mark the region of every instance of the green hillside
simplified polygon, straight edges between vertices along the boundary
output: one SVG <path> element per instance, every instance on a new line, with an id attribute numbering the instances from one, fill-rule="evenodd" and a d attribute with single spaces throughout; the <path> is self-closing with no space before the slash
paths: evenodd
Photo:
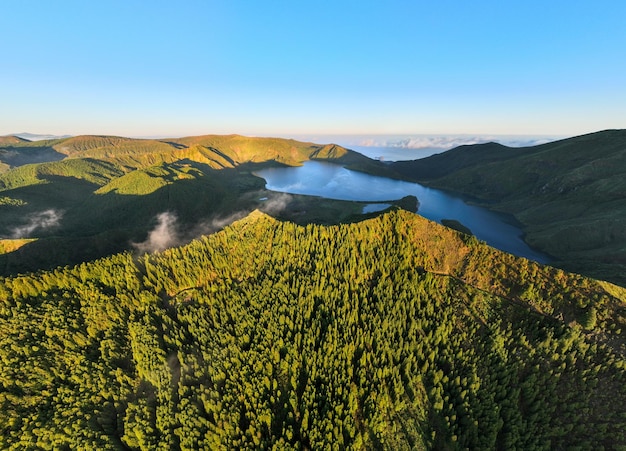
<path id="1" fill-rule="evenodd" d="M 626 130 L 609 130 L 527 148 L 510 148 L 494 143 L 462 147 L 421 160 L 393 163 L 392 168 L 404 176 L 438 187 L 465 194 L 492 208 L 513 214 L 524 226 L 527 243 L 554 256 L 563 267 L 599 278 L 626 285 L 626 139 Z"/>
<path id="2" fill-rule="evenodd" d="M 363 222 L 333 226 L 297 226 L 256 212 L 220 232 L 183 246 L 137 259 L 126 253 L 70 268 L 0 280 L 0 448 L 7 449 L 436 449 L 615 449 L 626 446 L 626 381 L 625 364 L 626 292 L 620 288 L 546 267 L 494 250 L 469 237 L 412 214 L 395 211 Z"/>
<path id="3" fill-rule="evenodd" d="M 134 169 L 186 159 L 208 164 L 216 168 L 238 166 L 245 163 L 263 163 L 270 162 L 291 165 L 297 165 L 310 159 L 342 160 L 342 163 L 365 164 L 370 160 L 357 153 L 336 145 L 322 145 L 279 138 L 259 138 L 236 135 L 210 135 L 160 140 L 156 139 L 138 139 L 110 136 L 97 136 L 86 135 L 54 140 L 32 142 L 14 137 L 4 137 L 0 142 L 0 161 L 11 167 L 17 167 L 25 164 L 59 160 L 63 158 L 87 158 L 112 161 Z M 37 155 L 31 161 L 27 158 L 29 154 Z"/>
<path id="4" fill-rule="evenodd" d="M 35 270 L 42 256 L 48 257 L 47 269 L 55 264 L 50 248 L 58 248 L 57 254 L 69 256 L 58 264 L 71 264 L 131 248 L 130 242 L 144 241 L 158 214 L 169 210 L 181 219 L 187 229 L 218 216 L 240 215 L 262 206 L 257 200 L 269 196 L 250 172 L 266 165 L 298 165 L 310 159 L 328 160 L 360 171 L 415 180 L 468 195 L 491 208 L 512 214 L 523 224 L 528 244 L 555 257 L 558 266 L 626 286 L 626 230 L 623 226 L 626 215 L 626 132 L 615 129 L 528 148 L 510 148 L 494 143 L 462 147 L 421 160 L 383 164 L 336 145 L 323 145 L 276 138 L 254 138 L 237 135 L 210 135 L 170 139 L 139 139 L 105 136 L 84 136 L 33 142 L 6 136 L 0 143 L 0 239 L 43 238 L 35 243 L 0 257 L 0 273 Z M 302 222 L 306 217 L 314 222 L 329 223 L 331 215 L 323 206 L 341 215 L 335 222 L 355 219 L 356 206 L 348 206 L 343 214 L 339 203 L 291 198 L 290 205 L 300 204 L 301 219 L 293 213 L 280 216 Z M 34 229 L 27 236 L 18 232 L 30 229 L 43 213 L 60 218 L 58 226 Z M 66 248 L 79 244 L 86 252 Z"/>
<path id="5" fill-rule="evenodd" d="M 370 160 L 359 154 L 336 145 L 320 145 L 279 138 L 258 138 L 235 135 L 210 135 L 160 140 L 154 139 L 137 139 L 121 137 L 86 135 L 54 140 L 32 142 L 13 137 L 5 137 L 0 142 L 0 160 L 13 168 L 24 164 L 56 160 L 64 158 L 88 158 L 114 161 L 131 169 L 146 167 L 162 163 L 169 163 L 183 159 L 188 159 L 209 164 L 214 168 L 233 167 L 246 163 L 261 163 L 270 162 L 291 165 L 297 165 L 310 159 L 341 159 L 343 163 L 365 164 Z M 28 161 L 27 155 L 36 153 L 38 160 Z M 17 159 L 20 154 L 22 159 Z"/>
<path id="6" fill-rule="evenodd" d="M 12 274 L 78 263 L 134 248 L 133 243 L 144 243 L 153 228 L 158 226 L 155 218 L 164 212 L 176 219 L 177 242 L 188 240 L 209 229 L 214 230 L 212 223 L 227 224 L 226 219 L 240 217 L 259 207 L 281 217 L 299 222 L 334 223 L 362 218 L 360 204 L 270 193 L 265 190 L 263 180 L 251 174 L 254 169 L 270 165 L 299 165 L 310 159 L 321 159 L 374 172 L 379 165 L 363 156 L 336 145 L 321 145 L 276 138 L 252 138 L 235 135 L 227 136 L 208 135 L 168 140 L 149 140 L 104 136 L 83 136 L 36 142 L 7 139 L 0 144 L 0 156 L 35 153 L 41 159 L 51 155 L 50 161 L 35 163 L 27 159 L 5 158 L 7 171 L 0 173 L 0 239 L 38 238 L 9 252 L 0 253 L 0 274 Z"/>
<path id="7" fill-rule="evenodd" d="M 479 243 L 459 222 L 448 221 L 449 228 L 394 208 L 384 213 L 361 214 L 363 204 L 270 192 L 253 172 L 257 168 L 300 164 L 311 159 L 327 160 L 361 171 L 411 179 L 463 193 L 495 209 L 512 213 L 524 224 L 528 242 L 558 258 L 560 266 L 625 285 L 626 131 L 608 131 L 519 150 L 495 144 L 462 147 L 427 159 L 386 165 L 341 147 L 280 139 L 214 135 L 160 140 L 143 140 L 105 136 L 84 136 L 37 142 L 9 139 L 0 141 L 0 386 L 0 449 L 9 449 L 567 449 L 626 449 L 626 289 L 512 256 Z M 394 203 L 414 211 L 418 200 L 409 196 Z"/>

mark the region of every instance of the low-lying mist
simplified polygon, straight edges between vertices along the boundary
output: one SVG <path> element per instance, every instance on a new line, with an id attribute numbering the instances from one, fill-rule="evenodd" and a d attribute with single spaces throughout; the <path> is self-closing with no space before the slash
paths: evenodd
<path id="1" fill-rule="evenodd" d="M 168 211 L 162 212 L 154 217 L 155 226 L 149 231 L 145 240 L 138 243 L 131 243 L 132 247 L 140 254 L 162 251 L 166 249 L 187 243 L 203 235 L 214 233 L 249 214 L 251 210 L 240 210 L 233 213 L 222 215 L 217 215 L 200 221 L 194 225 L 182 224 L 175 212 Z M 265 198 L 259 206 L 261 210 L 271 215 L 276 215 L 282 212 L 287 206 L 290 198 L 288 194 L 278 193 L 269 198 Z"/>
<path id="2" fill-rule="evenodd" d="M 24 224 L 13 228 L 10 236 L 14 239 L 27 238 L 31 237 L 34 232 L 52 229 L 60 226 L 61 220 L 63 216 L 63 212 L 55 209 L 49 209 L 38 212 L 26 216 Z"/>

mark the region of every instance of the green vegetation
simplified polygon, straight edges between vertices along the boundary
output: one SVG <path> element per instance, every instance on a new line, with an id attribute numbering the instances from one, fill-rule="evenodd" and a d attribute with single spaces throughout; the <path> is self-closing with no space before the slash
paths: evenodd
<path id="1" fill-rule="evenodd" d="M 430 185 L 469 195 L 491 208 L 513 214 L 524 226 L 526 240 L 531 246 L 556 257 L 561 267 L 626 286 L 626 176 L 626 130 L 609 130 L 527 148 L 510 148 L 494 143 L 462 147 L 421 160 L 393 163 L 391 167 L 403 175 Z"/>
<path id="2" fill-rule="evenodd" d="M 23 200 L 15 199 L 5 196 L 1 196 L 0 199 L 0 205 L 7 206 L 22 206 L 27 204 Z"/>
<path id="3" fill-rule="evenodd" d="M 0 161 L 6 161 L 1 155 L 13 156 L 15 161 L 7 161 L 13 168 L 31 162 L 53 161 L 64 157 L 73 158 L 89 158 L 101 160 L 114 161 L 131 169 L 143 168 L 155 165 L 186 159 L 208 164 L 215 168 L 235 167 L 245 163 L 259 163 L 271 161 L 279 164 L 297 165 L 309 159 L 341 160 L 342 163 L 363 164 L 367 166 L 369 159 L 359 154 L 336 145 L 321 145 L 277 138 L 253 138 L 236 135 L 207 135 L 203 136 L 159 140 L 147 139 L 137 139 L 109 136 L 80 136 L 56 140 L 31 142 L 18 139 L 0 141 Z M 25 156 L 20 159 L 15 158 L 20 155 L 26 155 L 38 151 L 39 161 L 27 161 Z"/>
<path id="4" fill-rule="evenodd" d="M 464 147 L 420 162 L 383 165 L 340 147 L 269 138 L 206 136 L 166 140 L 138 140 L 98 135 L 37 142 L 0 139 L 0 275 L 0 358 L 0 449 L 612 449 L 626 447 L 626 288 L 539 265 L 487 247 L 456 221 L 446 222 L 450 229 L 394 208 L 384 213 L 361 214 L 364 204 L 269 192 L 252 172 L 259 167 L 300 164 L 309 159 L 325 159 L 367 172 L 418 177 L 432 184 L 464 192 L 514 215 L 527 226 L 528 242 L 561 258 L 564 266 L 620 282 L 624 273 L 624 133 L 615 130 L 522 150 L 492 145 Z M 413 212 L 418 200 L 411 196 L 391 203 Z"/>
<path id="5" fill-rule="evenodd" d="M 4 240 L 0 240 L 0 255 L 13 252 L 17 250 L 23 246 L 33 242 L 37 239 L 6 239 Z"/>
<path id="6" fill-rule="evenodd" d="M 276 220 L 257 212 L 217 233 L 188 244 L 137 259 L 126 253 L 73 267 L 0 280 L 0 447 L 4 449 L 489 449 L 611 449 L 626 446 L 625 290 L 498 252 L 473 238 L 399 210 L 361 222 L 331 226 L 301 226 Z"/>
<path id="7" fill-rule="evenodd" d="M 364 170 L 375 170 L 376 163 L 361 155 L 335 145 L 320 145 L 276 138 L 249 138 L 237 135 L 225 136 L 210 135 L 167 140 L 144 140 L 105 136 L 84 136 L 36 142 L 8 138 L 0 143 L 0 161 L 6 161 L 10 170 L 0 174 L 0 238 L 39 238 L 13 251 L 0 254 L 0 274 L 13 274 L 83 262 L 134 248 L 133 243 L 142 243 L 155 226 L 155 217 L 166 212 L 176 219 L 174 243 L 184 242 L 201 233 L 223 227 L 230 219 L 244 216 L 255 208 L 260 208 L 280 217 L 302 223 L 310 222 L 327 224 L 362 219 L 361 204 L 298 196 L 280 197 L 266 191 L 262 180 L 251 173 L 256 169 L 267 166 L 298 165 L 310 159 L 322 159 L 346 165 L 358 165 Z M 23 157 L 31 154 L 50 161 L 36 162 Z"/>
<path id="8" fill-rule="evenodd" d="M 49 146 L 49 142 L 33 142 L 14 136 L 4 136 L 0 138 L 0 174 L 6 172 L 12 168 L 28 164 L 61 160 L 65 156 L 58 152 L 53 147 Z"/>

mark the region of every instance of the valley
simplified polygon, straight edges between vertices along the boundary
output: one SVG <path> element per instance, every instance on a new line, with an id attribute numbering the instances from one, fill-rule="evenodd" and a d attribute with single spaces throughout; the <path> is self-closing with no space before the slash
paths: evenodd
<path id="1" fill-rule="evenodd" d="M 407 196 L 413 196 L 418 199 L 417 214 L 434 221 L 446 224 L 453 220 L 480 239 L 492 246 L 519 256 L 543 263 L 549 262 L 550 257 L 530 248 L 522 239 L 523 232 L 515 223 L 512 217 L 491 211 L 484 207 L 469 204 L 462 198 L 443 191 L 418 184 L 349 170 L 336 164 L 313 161 L 309 161 L 298 167 L 265 168 L 254 173 L 267 181 L 266 188 L 275 191 L 317 196 L 333 199 L 359 201 L 375 201 L 382 202 Z"/>
<path id="2" fill-rule="evenodd" d="M 3 2 L 0 128 L 0 451 L 46 450 L 159 451 L 553 451 L 626 451 L 626 58 L 626 3 L 560 2 L 283 2 L 205 1 L 181 2 L 61 2 Z"/>

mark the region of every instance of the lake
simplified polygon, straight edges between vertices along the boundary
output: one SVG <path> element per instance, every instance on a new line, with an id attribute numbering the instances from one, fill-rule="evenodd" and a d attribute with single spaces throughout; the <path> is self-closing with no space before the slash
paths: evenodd
<path id="1" fill-rule="evenodd" d="M 545 264 L 550 260 L 548 256 L 532 249 L 522 240 L 523 233 L 511 217 L 491 211 L 485 208 L 468 204 L 460 197 L 415 183 L 390 179 L 349 170 L 341 166 L 329 163 L 314 161 L 307 161 L 300 167 L 266 168 L 254 173 L 266 180 L 266 188 L 273 191 L 318 196 L 332 199 L 376 202 L 396 200 L 409 195 L 417 196 L 419 203 L 418 215 L 440 223 L 442 219 L 455 219 L 470 229 L 476 237 L 501 250 Z M 371 206 L 368 211 L 375 211 L 376 206 Z"/>

